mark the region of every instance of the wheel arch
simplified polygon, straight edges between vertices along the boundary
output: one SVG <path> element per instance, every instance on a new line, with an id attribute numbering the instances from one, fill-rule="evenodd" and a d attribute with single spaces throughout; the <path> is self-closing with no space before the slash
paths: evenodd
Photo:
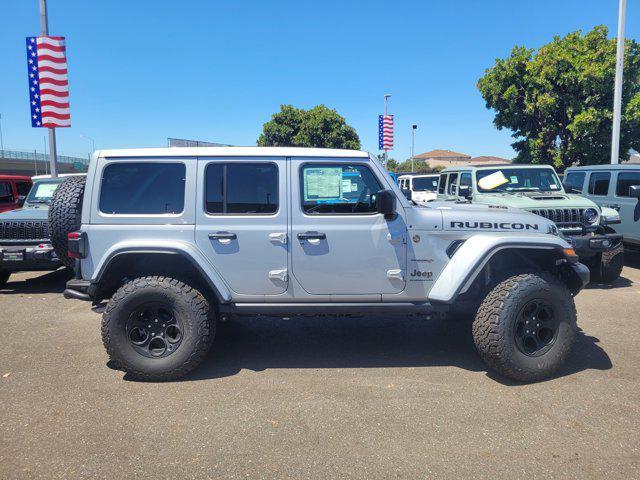
<path id="1" fill-rule="evenodd" d="M 473 237 L 467 240 L 453 252 L 451 260 L 445 267 L 437 279 L 429 294 L 429 301 L 452 304 L 486 276 L 486 283 L 491 283 L 491 277 L 499 278 L 500 273 L 521 269 L 528 269 L 532 271 L 552 271 L 558 267 L 560 262 L 566 258 L 562 250 L 565 246 L 561 240 L 550 236 L 552 240 L 544 239 L 511 239 L 507 238 L 491 239 L 477 239 Z M 573 291 L 579 290 L 582 285 L 578 279 L 571 278 L 571 271 L 566 275 L 560 275 L 560 269 L 555 274 Z"/>
<path id="2" fill-rule="evenodd" d="M 202 264 L 202 259 L 197 259 L 190 253 L 178 247 L 169 247 L 165 246 L 160 248 L 146 247 L 124 247 L 113 250 L 101 264 L 91 281 L 95 286 L 93 297 L 97 300 L 108 298 L 120 287 L 125 279 L 153 275 L 175 278 L 189 284 L 198 289 L 205 295 L 219 304 L 227 303 L 232 299 L 227 287 L 212 269 Z"/>

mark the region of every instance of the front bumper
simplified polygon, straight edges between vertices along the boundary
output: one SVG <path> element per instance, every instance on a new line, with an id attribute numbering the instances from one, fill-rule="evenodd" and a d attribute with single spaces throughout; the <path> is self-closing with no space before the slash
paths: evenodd
<path id="1" fill-rule="evenodd" d="M 54 270 L 60 267 L 62 263 L 57 256 L 52 246 L 49 244 L 40 243 L 35 245 L 22 245 L 0 246 L 0 270 L 13 272 L 24 271 L 31 271 Z"/>
<path id="2" fill-rule="evenodd" d="M 622 235 L 613 233 L 615 234 L 590 234 L 578 236 L 565 236 L 565 238 L 573 247 L 577 254 L 581 257 L 591 257 L 600 253 L 608 251 L 617 248 L 622 242 Z"/>

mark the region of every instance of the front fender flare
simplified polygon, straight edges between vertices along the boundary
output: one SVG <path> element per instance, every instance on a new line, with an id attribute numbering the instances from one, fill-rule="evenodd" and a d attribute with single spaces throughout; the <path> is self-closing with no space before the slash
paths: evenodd
<path id="1" fill-rule="evenodd" d="M 561 238 L 550 235 L 538 234 L 516 235 L 512 234 L 504 235 L 487 235 L 479 234 L 469 238 L 456 250 L 454 255 L 439 275 L 428 295 L 429 300 L 433 302 L 453 303 L 458 296 L 467 290 L 490 259 L 499 251 L 510 248 L 554 250 L 560 251 L 571 246 Z"/>

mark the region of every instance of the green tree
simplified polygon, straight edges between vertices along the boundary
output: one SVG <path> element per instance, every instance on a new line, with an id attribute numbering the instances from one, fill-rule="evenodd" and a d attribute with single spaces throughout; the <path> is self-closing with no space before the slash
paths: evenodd
<path id="1" fill-rule="evenodd" d="M 344 118 L 334 110 L 321 105 L 308 110 L 299 109 L 291 105 L 281 105 L 280 111 L 274 114 L 269 122 L 264 124 L 262 133 L 257 142 L 259 146 L 287 146 L 333 148 L 360 149 L 360 141 L 355 129 L 347 124 Z"/>
<path id="2" fill-rule="evenodd" d="M 576 162 L 582 165 L 608 163 L 610 154 L 612 125 L 613 87 L 615 72 L 615 39 L 607 39 L 607 27 L 599 26 L 584 35 L 579 31 L 557 38 L 537 51 L 516 45 L 507 59 L 497 59 L 494 66 L 487 70 L 477 85 L 488 107 L 495 111 L 494 125 L 499 129 L 507 128 L 513 131 L 512 136 L 517 140 L 511 145 L 518 152 L 515 162 L 524 163 L 550 164 L 562 169 Z M 640 149 L 640 45 L 632 40 L 626 40 L 625 51 L 622 121 L 621 125 L 620 154 L 625 157 L 630 148 Z"/>

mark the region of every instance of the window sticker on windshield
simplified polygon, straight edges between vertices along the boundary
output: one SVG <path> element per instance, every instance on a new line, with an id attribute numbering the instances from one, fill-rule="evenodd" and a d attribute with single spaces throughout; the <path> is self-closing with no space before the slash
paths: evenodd
<path id="1" fill-rule="evenodd" d="M 348 180 L 343 179 L 342 182 L 342 189 L 343 193 L 348 193 L 352 191 L 352 185 L 351 181 L 347 179 Z"/>
<path id="2" fill-rule="evenodd" d="M 47 198 L 52 196 L 58 186 L 58 183 L 44 183 L 37 186 L 35 194 L 35 198 Z"/>
<path id="3" fill-rule="evenodd" d="M 482 178 L 478 181 L 478 185 L 481 189 L 485 190 L 489 190 L 494 189 L 509 182 L 509 179 L 506 178 L 502 171 L 497 171 L 487 176 Z"/>
<path id="4" fill-rule="evenodd" d="M 518 184 L 518 180 L 517 176 L 511 176 L 510 179 L 510 183 Z"/>
<path id="5" fill-rule="evenodd" d="M 550 184 L 549 187 L 550 189 L 555 190 L 559 188 L 558 185 L 554 184 Z"/>
<path id="6" fill-rule="evenodd" d="M 305 201 L 329 200 L 341 198 L 342 191 L 342 168 L 322 167 L 324 168 L 308 168 L 304 170 L 304 197 Z"/>

